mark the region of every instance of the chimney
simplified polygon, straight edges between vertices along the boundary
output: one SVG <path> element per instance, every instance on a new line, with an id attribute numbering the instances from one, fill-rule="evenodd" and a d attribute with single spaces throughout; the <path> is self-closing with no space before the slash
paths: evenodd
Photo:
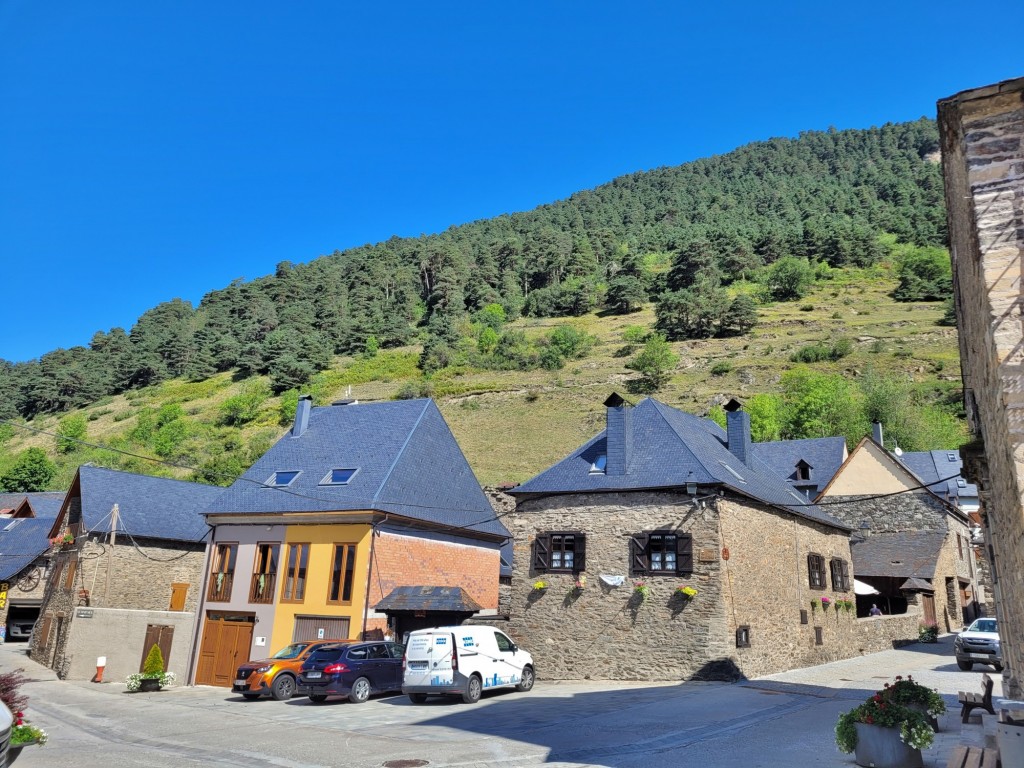
<path id="1" fill-rule="evenodd" d="M 606 444 L 606 462 L 605 475 L 626 475 L 632 447 L 631 408 L 622 397 L 613 392 L 604 403 L 607 409 Z"/>
<path id="2" fill-rule="evenodd" d="M 310 415 L 312 399 L 312 395 L 305 395 L 299 397 L 291 436 L 294 438 L 300 437 L 307 429 Z"/>
<path id="3" fill-rule="evenodd" d="M 727 413 L 727 449 L 746 466 L 751 466 L 752 454 L 751 426 L 749 413 L 743 411 L 740 403 L 735 399 L 731 399 L 724 407 Z"/>
<path id="4" fill-rule="evenodd" d="M 880 446 L 884 446 L 883 439 L 883 433 L 882 424 L 877 419 L 872 422 L 872 439 Z"/>

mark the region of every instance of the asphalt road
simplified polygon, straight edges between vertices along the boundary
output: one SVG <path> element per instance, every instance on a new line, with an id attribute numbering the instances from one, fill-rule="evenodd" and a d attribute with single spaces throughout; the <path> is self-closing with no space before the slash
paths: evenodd
<path id="1" fill-rule="evenodd" d="M 17 767 L 66 766 L 101 768 L 217 765 L 253 768 L 380 767 L 395 761 L 394 768 L 476 766 L 602 766 L 613 768 L 664 766 L 853 766 L 852 757 L 837 752 L 832 735 L 837 716 L 898 674 L 909 674 L 944 693 L 951 706 L 933 748 L 925 753 L 926 766 L 944 766 L 951 747 L 962 740 L 979 744 L 983 736 L 977 724 L 961 734 L 955 691 L 979 687 L 982 667 L 971 673 L 958 671 L 952 656 L 952 636 L 935 645 L 918 645 L 738 684 L 696 683 L 538 683 L 531 693 L 492 692 L 475 706 L 438 698 L 416 706 L 403 696 L 376 697 L 361 706 L 340 700 L 316 706 L 306 699 L 246 701 L 226 690 L 208 687 L 174 688 L 151 694 L 127 694 L 120 683 L 61 682 L 29 660 L 16 645 L 0 646 L 0 671 L 21 667 L 36 681 L 27 685 L 29 719 L 48 730 L 49 744 L 25 749 Z"/>

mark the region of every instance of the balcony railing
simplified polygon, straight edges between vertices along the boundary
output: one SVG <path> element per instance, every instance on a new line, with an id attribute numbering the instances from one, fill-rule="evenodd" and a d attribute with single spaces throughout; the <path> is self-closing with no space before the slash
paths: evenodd
<path id="1" fill-rule="evenodd" d="M 233 573 L 216 572 L 211 574 L 208 593 L 207 600 L 211 602 L 226 602 L 230 600 L 233 581 Z"/>
<path id="2" fill-rule="evenodd" d="M 276 579 L 276 573 L 271 572 L 269 573 L 257 573 L 253 574 L 250 588 L 249 599 L 249 603 L 272 603 Z"/>

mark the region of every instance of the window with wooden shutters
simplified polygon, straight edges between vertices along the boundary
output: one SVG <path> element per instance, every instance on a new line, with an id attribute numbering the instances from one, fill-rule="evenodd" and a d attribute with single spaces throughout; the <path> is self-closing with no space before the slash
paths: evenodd
<path id="1" fill-rule="evenodd" d="M 824 558 L 820 555 L 815 553 L 810 553 L 807 558 L 808 565 L 809 583 L 810 588 L 815 589 L 826 589 L 826 579 Z"/>
<path id="2" fill-rule="evenodd" d="M 678 575 L 691 574 L 693 570 L 693 543 L 691 534 L 666 531 L 649 531 L 632 536 L 630 540 L 630 575 Z"/>
<path id="3" fill-rule="evenodd" d="M 536 573 L 553 572 L 575 573 L 585 570 L 585 554 L 586 536 L 580 532 L 547 532 L 542 534 L 538 534 L 534 542 L 533 555 L 533 568 Z"/>
<path id="4" fill-rule="evenodd" d="M 848 564 L 845 560 L 838 558 L 833 558 L 830 562 L 831 573 L 833 589 L 837 591 L 847 591 L 850 589 Z"/>

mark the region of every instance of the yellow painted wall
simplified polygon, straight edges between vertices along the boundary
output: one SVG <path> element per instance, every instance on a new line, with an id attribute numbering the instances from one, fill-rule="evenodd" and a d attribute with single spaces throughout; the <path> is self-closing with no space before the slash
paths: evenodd
<path id="1" fill-rule="evenodd" d="M 835 477 L 824 496 L 843 496 L 888 493 L 905 491 L 917 485 L 909 475 L 896 467 L 892 459 L 872 441 L 865 441 L 856 450 L 846 465 Z"/>
<path id="2" fill-rule="evenodd" d="M 367 524 L 340 524 L 336 525 L 295 525 L 287 528 L 281 554 L 281 575 L 277 589 L 271 648 L 282 648 L 292 641 L 295 616 L 319 616 L 348 617 L 350 621 L 350 639 L 357 639 L 362 629 L 362 621 L 365 607 L 367 571 L 371 538 L 371 526 Z M 327 599 L 335 544 L 357 544 L 351 605 L 328 604 Z M 304 601 L 299 603 L 281 601 L 285 580 L 288 543 L 310 543 L 310 552 Z"/>

